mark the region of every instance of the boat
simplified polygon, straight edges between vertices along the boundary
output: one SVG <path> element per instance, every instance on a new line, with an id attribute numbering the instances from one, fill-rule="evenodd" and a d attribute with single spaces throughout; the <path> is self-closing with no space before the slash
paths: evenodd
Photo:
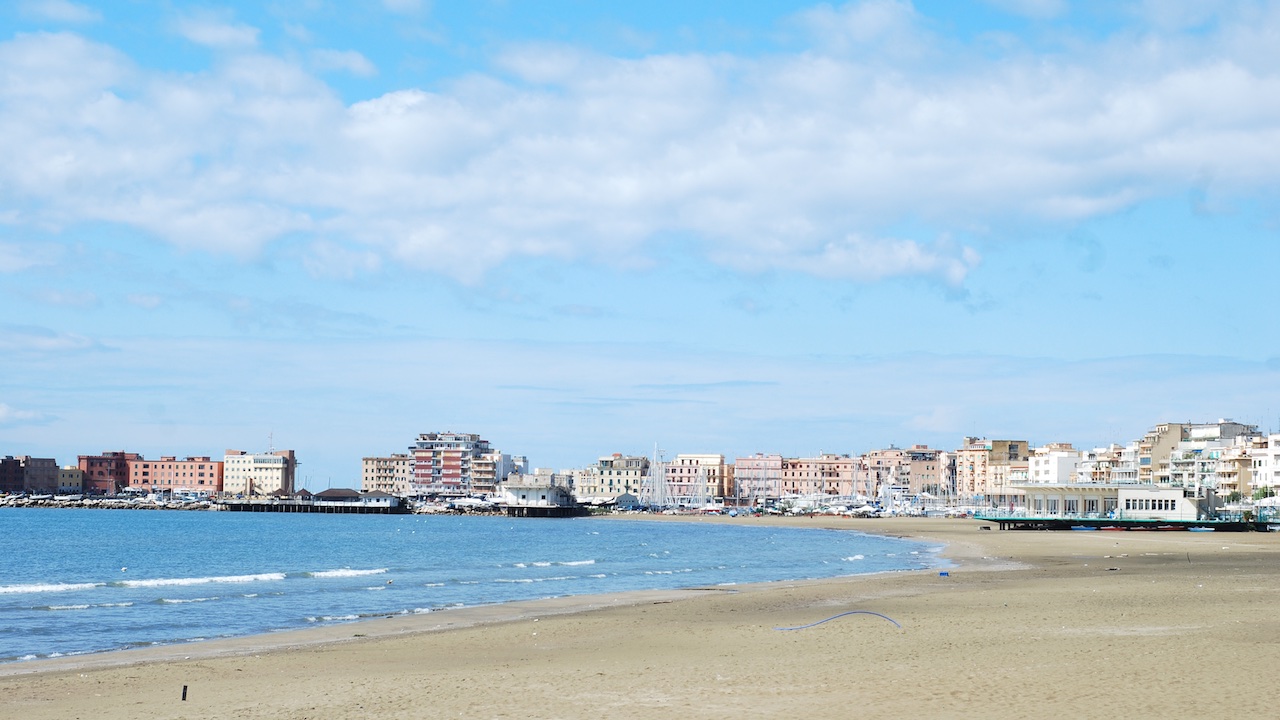
<path id="1" fill-rule="evenodd" d="M 1074 531 L 1095 531 L 1100 529 L 1094 526 L 1082 525 L 1073 525 L 1070 529 Z"/>

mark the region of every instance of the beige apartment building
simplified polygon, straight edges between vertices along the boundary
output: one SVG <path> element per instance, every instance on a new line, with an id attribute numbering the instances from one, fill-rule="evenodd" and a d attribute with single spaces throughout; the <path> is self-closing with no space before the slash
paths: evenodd
<path id="1" fill-rule="evenodd" d="M 1019 485 L 1026 476 L 1029 469 L 1028 442 L 1020 440 L 993 440 L 965 437 L 963 447 L 955 451 L 956 461 L 955 469 L 957 494 L 976 504 L 990 504 L 998 506 L 1021 504 L 1024 493 Z"/>
<path id="2" fill-rule="evenodd" d="M 296 457 L 293 450 L 284 450 L 265 453 L 252 454 L 237 450 L 226 450 L 223 463 L 223 491 L 227 494 L 247 497 L 273 495 L 293 495 L 295 488 Z"/>
<path id="3" fill-rule="evenodd" d="M 629 456 L 614 452 L 612 455 L 599 458 L 596 464 L 582 470 L 575 478 L 575 492 L 581 498 L 615 498 L 623 494 L 639 495 L 650 469 L 650 459 L 642 456 Z"/>
<path id="4" fill-rule="evenodd" d="M 377 491 L 400 497 L 412 496 L 413 458 L 406 454 L 393 454 L 386 457 L 362 457 L 362 475 L 361 490 L 366 493 Z"/>
<path id="5" fill-rule="evenodd" d="M 950 494 L 950 479 L 947 473 L 947 459 L 943 451 L 931 449 L 924 445 L 914 445 L 906 449 L 892 447 L 868 452 L 857 459 L 853 487 L 857 493 L 866 497 L 878 497 L 886 486 L 891 486 L 896 490 L 914 495 L 926 492 L 936 495 Z"/>

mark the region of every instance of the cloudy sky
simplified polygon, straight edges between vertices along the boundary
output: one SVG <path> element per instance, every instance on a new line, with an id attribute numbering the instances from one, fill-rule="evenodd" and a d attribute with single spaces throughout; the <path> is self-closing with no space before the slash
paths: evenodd
<path id="1" fill-rule="evenodd" d="M 1238 1 L 872 0 L 823 5 L 785 0 L 613 3 L 578 0 L 288 0 L 241 2 L 15 0 L 0 12 L 0 452 L 58 458 L 119 448 L 155 457 L 294 447 L 310 488 L 357 484 L 361 457 L 403 451 L 419 431 L 471 431 L 541 467 L 580 467 L 609 452 L 846 453 L 917 442 L 952 450 L 966 434 L 1091 446 L 1134 439 L 1156 422 L 1232 418 L 1280 431 L 1280 3 Z"/>

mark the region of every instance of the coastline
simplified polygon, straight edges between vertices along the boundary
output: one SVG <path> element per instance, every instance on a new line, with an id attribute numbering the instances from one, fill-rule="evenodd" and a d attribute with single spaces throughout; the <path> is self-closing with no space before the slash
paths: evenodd
<path id="1" fill-rule="evenodd" d="M 845 716 L 852 702 L 863 717 L 1037 715 L 1046 707 L 1070 707 L 1086 715 L 1217 714 L 1223 693 L 1239 685 L 1243 667 L 1265 667 L 1280 654 L 1269 638 L 1266 610 L 1280 587 L 1280 538 L 1266 534 L 985 532 L 972 519 L 700 518 L 691 521 L 845 529 L 946 545 L 940 555 L 955 564 L 946 577 L 933 570 L 697 589 L 584 596 L 474 607 L 233 639 L 0 665 L 0 692 L 23 717 L 334 717 L 456 715 L 559 717 L 719 717 L 725 714 Z M 855 615 L 794 632 L 775 630 L 819 621 L 850 610 L 878 612 L 903 628 L 871 615 Z M 1233 709 L 1265 711 L 1265 699 L 1233 698 Z"/>

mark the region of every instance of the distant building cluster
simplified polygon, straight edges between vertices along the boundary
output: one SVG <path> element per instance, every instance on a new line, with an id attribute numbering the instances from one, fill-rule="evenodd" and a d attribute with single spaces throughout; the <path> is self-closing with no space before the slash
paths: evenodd
<path id="1" fill-rule="evenodd" d="M 873 450 L 860 455 L 825 453 L 810 458 L 761 453 L 730 459 L 721 454 L 681 453 L 671 458 L 610 454 L 585 467 L 559 470 L 528 469 L 525 457 L 504 454 L 473 433 L 422 433 L 403 453 L 363 459 L 363 489 L 406 497 L 473 497 L 500 494 L 504 486 L 569 488 L 580 502 L 603 504 L 623 498 L 648 507 L 721 503 L 743 506 L 771 504 L 793 498 L 828 496 L 868 499 L 892 497 L 938 498 L 960 506 L 1021 508 L 1055 515 L 1064 511 L 1105 513 L 1131 505 L 1161 507 L 1171 503 L 1166 497 L 1136 500 L 1098 488 L 1182 489 L 1188 497 L 1212 496 L 1222 501 L 1273 494 L 1280 483 L 1280 434 L 1262 434 L 1256 426 L 1223 420 L 1205 423 L 1161 423 L 1130 443 L 1084 450 L 1062 441 L 1033 448 L 1026 440 L 965 437 L 955 450 L 941 450 L 918 445 Z"/>
<path id="2" fill-rule="evenodd" d="M 148 459 L 137 453 L 122 451 L 108 451 L 95 455 L 80 455 L 76 464 L 59 466 L 55 459 L 24 456 L 6 456 L 0 460 L 0 493 L 10 493 L 109 496 L 132 493 L 141 493 L 190 497 L 292 495 L 295 489 L 296 456 L 293 450 L 270 451 L 265 453 L 249 453 L 238 450 L 227 450 L 219 461 L 210 456 L 191 456 L 181 459 L 175 456 L 162 456 L 157 459 Z"/>

